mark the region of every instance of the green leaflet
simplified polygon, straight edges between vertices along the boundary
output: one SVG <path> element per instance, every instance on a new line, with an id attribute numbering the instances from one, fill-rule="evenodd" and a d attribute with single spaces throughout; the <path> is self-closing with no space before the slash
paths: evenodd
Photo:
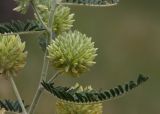
<path id="1" fill-rule="evenodd" d="M 8 33 L 16 33 L 23 32 L 36 31 L 40 31 L 44 30 L 44 29 L 40 23 L 35 20 L 28 20 L 25 22 L 23 22 L 19 20 L 14 20 L 16 21 L 12 21 L 9 23 L 4 23 L 0 24 L 0 32 L 1 34 Z"/>
<path id="2" fill-rule="evenodd" d="M 18 101 L 4 100 L 0 100 L 0 108 L 4 108 L 5 110 L 13 112 L 17 112 L 21 113 L 22 111 L 21 107 Z M 26 105 L 25 108 L 28 108 L 30 106 Z M 24 101 L 23 100 L 23 102 L 24 102 Z"/>
<path id="3" fill-rule="evenodd" d="M 43 87 L 52 94 L 58 98 L 64 101 L 73 103 L 84 104 L 88 104 L 100 102 L 108 101 L 123 95 L 127 93 L 140 85 L 144 82 L 148 80 L 149 78 L 144 76 L 140 74 L 136 81 L 129 81 L 128 83 L 121 85 L 119 85 L 111 89 L 102 91 L 103 90 L 93 90 L 89 92 L 76 92 L 76 89 L 71 89 L 68 87 L 55 86 L 54 83 L 48 83 L 44 81 L 42 83 Z"/>
<path id="4" fill-rule="evenodd" d="M 104 7 L 116 5 L 118 4 L 119 0 L 60 0 L 59 4 L 70 5 L 78 5 L 91 6 Z"/>

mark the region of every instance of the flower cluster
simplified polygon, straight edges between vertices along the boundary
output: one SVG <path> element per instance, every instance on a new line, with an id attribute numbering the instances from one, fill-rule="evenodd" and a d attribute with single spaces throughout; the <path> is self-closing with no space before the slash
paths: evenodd
<path id="1" fill-rule="evenodd" d="M 90 67 L 95 64 L 94 60 L 97 55 L 96 52 L 97 48 L 94 48 L 94 42 L 92 42 L 90 37 L 88 37 L 84 34 L 81 33 L 77 31 L 68 31 L 70 32 L 65 32 L 61 34 L 54 40 L 51 43 L 48 47 L 48 53 L 49 53 L 48 57 L 51 62 L 55 68 L 66 73 L 68 73 L 73 76 L 78 76 L 82 73 L 88 70 L 89 68 Z"/>
<path id="2" fill-rule="evenodd" d="M 16 74 L 19 70 L 23 68 L 26 62 L 27 52 L 24 51 L 25 47 L 25 43 L 22 43 L 20 38 L 19 35 L 0 35 L 0 74 L 5 75 L 9 73 L 14 74 Z"/>
<path id="3" fill-rule="evenodd" d="M 103 109 L 102 103 L 88 104 L 80 104 L 65 102 L 61 100 L 59 100 L 56 104 L 57 114 L 102 114 L 102 107 Z M 77 91 L 78 92 L 91 91 L 92 89 L 92 87 L 90 86 L 88 86 L 84 88 L 77 83 L 76 82 L 75 86 L 74 86 L 70 89 L 74 88 L 75 89 L 76 87 Z"/>

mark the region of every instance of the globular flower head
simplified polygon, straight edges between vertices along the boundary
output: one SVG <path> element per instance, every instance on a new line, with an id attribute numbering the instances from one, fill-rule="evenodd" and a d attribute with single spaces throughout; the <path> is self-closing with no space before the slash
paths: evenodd
<path id="1" fill-rule="evenodd" d="M 5 75 L 8 73 L 16 74 L 17 72 L 25 66 L 26 60 L 27 52 L 24 51 L 25 45 L 25 43 L 22 43 L 20 38 L 19 35 L 0 35 L 0 74 Z"/>
<path id="2" fill-rule="evenodd" d="M 103 107 L 102 103 L 86 104 L 80 104 L 68 102 L 62 101 L 64 100 L 59 100 L 56 104 L 56 108 L 57 114 L 102 114 Z M 88 86 L 84 88 L 77 83 L 76 82 L 75 86 L 71 87 L 71 89 L 75 89 L 76 87 L 77 92 L 91 91 L 92 89 L 92 87 L 90 86 Z"/>
<path id="3" fill-rule="evenodd" d="M 72 18 L 74 18 L 74 14 L 70 12 L 70 8 L 65 6 L 61 6 L 61 5 L 57 7 L 56 8 L 54 20 L 53 27 L 54 27 L 53 30 L 58 34 L 59 34 L 67 30 L 70 30 L 73 25 L 73 22 L 76 21 Z"/>
<path id="4" fill-rule="evenodd" d="M 97 48 L 94 47 L 94 42 L 92 42 L 90 37 L 88 37 L 84 34 L 81 33 L 77 31 L 68 31 L 70 32 L 65 32 L 61 34 L 54 40 L 52 42 L 47 48 L 49 53 L 48 57 L 51 62 L 55 68 L 66 73 L 68 73 L 73 76 L 78 76 L 82 73 L 87 71 L 91 66 L 95 64 L 94 60 L 97 55 L 96 52 Z"/>

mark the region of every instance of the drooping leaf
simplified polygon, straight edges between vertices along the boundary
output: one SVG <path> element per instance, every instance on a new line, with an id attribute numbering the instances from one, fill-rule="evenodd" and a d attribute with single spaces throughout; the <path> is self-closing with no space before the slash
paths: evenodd
<path id="1" fill-rule="evenodd" d="M 13 33 L 26 32 L 37 31 L 41 31 L 45 30 L 43 27 L 38 21 L 34 20 L 28 20 L 25 22 L 19 21 L 21 20 L 15 20 L 17 21 L 12 21 L 8 23 L 1 23 L 0 26 L 0 32 L 1 34 L 8 33 Z"/>
<path id="2" fill-rule="evenodd" d="M 4 108 L 6 111 L 17 112 L 21 113 L 22 111 L 22 109 L 18 101 L 4 100 L 0 100 L 0 108 Z M 28 108 L 30 106 L 26 105 L 25 108 Z M 24 104 L 24 101 L 23 102 Z"/>
<path id="3" fill-rule="evenodd" d="M 89 6 L 104 7 L 113 6 L 118 4 L 119 0 L 58 0 L 60 1 L 59 4 L 66 5 L 72 5 L 83 6 L 81 5 L 85 6 Z"/>
<path id="4" fill-rule="evenodd" d="M 134 89 L 143 83 L 148 80 L 148 77 L 142 76 L 144 75 L 139 75 L 139 76 L 136 81 L 130 81 L 127 83 L 123 85 L 119 85 L 115 87 L 108 90 L 103 90 L 105 91 L 99 90 L 94 90 L 87 92 L 78 92 L 73 90 L 75 89 L 72 89 L 72 92 L 70 87 L 67 87 L 55 86 L 55 84 L 46 82 L 44 80 L 42 83 L 43 87 L 49 92 L 58 98 L 67 102 L 82 103 L 89 103 L 102 102 L 106 101 L 111 100 L 118 97 L 123 95 Z"/>

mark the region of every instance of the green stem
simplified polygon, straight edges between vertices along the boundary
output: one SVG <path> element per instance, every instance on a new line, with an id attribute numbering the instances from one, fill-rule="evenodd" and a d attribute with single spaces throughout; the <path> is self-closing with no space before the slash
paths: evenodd
<path id="1" fill-rule="evenodd" d="M 37 90 L 31 105 L 29 109 L 28 114 L 33 114 L 37 104 L 38 104 L 38 103 L 40 99 L 40 97 L 43 92 L 43 87 L 41 86 L 39 86 Z"/>
<path id="2" fill-rule="evenodd" d="M 31 1 L 31 5 L 33 9 L 37 16 L 37 17 L 44 27 L 49 33 L 51 31 L 49 29 L 43 21 L 42 18 L 39 13 L 33 2 L 34 1 Z"/>
<path id="3" fill-rule="evenodd" d="M 52 40 L 53 36 L 53 26 L 54 20 L 54 16 L 56 5 L 57 5 L 56 0 L 52 0 L 51 5 L 50 15 L 49 18 L 48 25 L 51 31 L 50 32 L 50 42 Z"/>
<path id="4" fill-rule="evenodd" d="M 33 114 L 33 113 L 35 109 L 37 104 L 38 104 L 40 97 L 43 92 L 43 87 L 41 86 L 41 82 L 44 80 L 46 80 L 49 63 L 49 60 L 47 58 L 47 52 L 46 50 L 44 57 L 44 58 L 43 62 L 44 60 L 41 74 L 41 77 L 38 88 L 32 102 L 30 108 L 29 107 L 29 112 L 27 113 L 32 114 Z"/>
<path id="5" fill-rule="evenodd" d="M 59 75 L 63 73 L 64 72 L 57 72 L 49 79 L 48 83 L 50 83 L 54 81 Z"/>
<path id="6" fill-rule="evenodd" d="M 39 84 L 39 86 L 37 90 L 31 105 L 29 109 L 29 114 L 33 114 L 37 104 L 38 104 L 38 103 L 40 99 L 41 94 L 42 94 L 44 89 L 41 84 L 42 81 L 45 80 L 46 80 L 48 70 L 49 60 L 47 58 L 47 53 L 48 55 L 47 49 L 44 56 L 44 60 L 41 74 L 41 78 Z M 51 42 L 53 35 L 52 29 L 52 25 L 54 20 L 54 15 L 56 4 L 56 0 L 52 0 L 51 8 L 50 13 L 49 20 L 48 25 L 49 23 L 49 27 L 47 27 L 45 23 L 43 21 L 39 13 L 38 12 L 38 11 L 33 2 L 31 0 L 31 4 L 39 20 L 46 29 L 48 32 L 50 36 L 50 41 L 48 42 Z M 58 74 L 59 76 L 59 73 L 57 73 L 56 76 L 56 78 Z"/>
<path id="7" fill-rule="evenodd" d="M 44 80 L 46 80 L 48 69 L 49 64 L 49 60 L 47 58 L 47 51 L 45 51 L 45 54 L 43 60 L 43 64 L 42 69 L 40 82 Z"/>
<path id="8" fill-rule="evenodd" d="M 40 82 L 39 88 L 37 90 L 34 98 L 29 110 L 28 114 L 33 114 L 36 107 L 36 105 L 37 105 L 44 90 L 43 86 L 42 86 Z M 48 82 L 54 81 L 62 72 L 59 72 L 55 73 L 55 74 Z"/>
<path id="9" fill-rule="evenodd" d="M 27 112 L 21 98 L 15 83 L 13 77 L 11 76 L 9 76 L 10 81 L 13 88 L 15 94 L 21 107 L 24 114 L 27 114 Z"/>
<path id="10" fill-rule="evenodd" d="M 41 34 L 45 32 L 45 30 L 40 30 L 42 31 L 28 31 L 20 32 L 8 33 L 3 34 L 4 36 L 7 35 L 5 36 L 10 35 L 20 35 L 33 34 Z"/>

